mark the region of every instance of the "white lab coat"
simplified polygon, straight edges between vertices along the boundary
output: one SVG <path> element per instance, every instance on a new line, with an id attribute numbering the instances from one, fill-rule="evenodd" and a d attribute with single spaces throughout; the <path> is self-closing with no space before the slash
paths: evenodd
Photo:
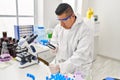
<path id="1" fill-rule="evenodd" d="M 85 75 L 87 75 L 91 67 L 91 65 L 93 61 L 93 47 L 94 43 L 93 45 L 94 40 L 92 30 L 84 21 L 81 17 L 77 16 L 77 18 L 71 29 L 66 29 L 61 26 L 60 25 L 60 24 L 57 25 L 54 30 L 52 39 L 51 40 L 52 44 L 54 44 L 57 48 L 56 56 L 52 63 L 59 64 L 60 66 L 60 72 L 63 73 L 73 73 L 79 66 L 79 70 Z"/>

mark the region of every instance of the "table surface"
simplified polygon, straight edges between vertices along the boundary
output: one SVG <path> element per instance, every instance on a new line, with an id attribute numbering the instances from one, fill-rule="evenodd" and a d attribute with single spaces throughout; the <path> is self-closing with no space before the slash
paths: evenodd
<path id="1" fill-rule="evenodd" d="M 19 62 L 15 61 L 16 60 L 12 60 L 10 61 L 5 63 L 1 62 L 0 63 L 0 80 L 33 80 L 25 75 L 27 75 L 27 73 L 33 74 L 35 76 L 35 80 L 47 80 L 45 79 L 47 75 L 48 77 L 50 75 L 50 71 L 48 66 L 47 66 L 41 62 L 38 64 L 33 65 L 25 68 L 19 68 L 18 64 L 19 66 Z"/>
<path id="2" fill-rule="evenodd" d="M 0 62 L 0 80 L 31 80 L 31 78 L 29 78 L 25 75 L 27 75 L 27 73 L 33 74 L 35 76 L 35 80 L 46 80 L 46 76 L 49 76 L 50 75 L 50 71 L 48 65 L 47 67 L 44 63 L 40 62 L 41 63 L 37 64 L 24 68 L 19 68 L 19 64 L 21 64 L 19 62 L 14 60 L 13 58 L 11 61 L 5 62 Z M 37 48 L 37 53 L 41 54 L 40 55 L 45 53 L 49 54 L 48 53 L 49 48 L 45 46 L 43 46 L 39 44 L 33 44 L 35 48 L 36 50 Z"/>

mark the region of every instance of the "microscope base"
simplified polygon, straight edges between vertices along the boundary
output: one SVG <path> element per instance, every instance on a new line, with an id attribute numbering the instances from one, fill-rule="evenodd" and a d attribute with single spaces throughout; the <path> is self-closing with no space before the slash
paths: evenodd
<path id="1" fill-rule="evenodd" d="M 26 63 L 22 65 L 20 63 L 19 68 L 23 68 L 36 64 L 38 64 L 38 60 L 33 60 L 30 62 L 26 62 Z"/>

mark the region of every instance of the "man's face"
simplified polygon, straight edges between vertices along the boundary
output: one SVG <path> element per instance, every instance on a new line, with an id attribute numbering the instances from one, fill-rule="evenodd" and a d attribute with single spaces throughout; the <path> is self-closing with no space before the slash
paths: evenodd
<path id="1" fill-rule="evenodd" d="M 59 15 L 58 14 L 58 19 L 60 22 L 61 26 L 62 26 L 66 29 L 70 29 L 73 23 L 73 20 L 72 15 L 67 16 L 64 12 L 63 14 Z"/>

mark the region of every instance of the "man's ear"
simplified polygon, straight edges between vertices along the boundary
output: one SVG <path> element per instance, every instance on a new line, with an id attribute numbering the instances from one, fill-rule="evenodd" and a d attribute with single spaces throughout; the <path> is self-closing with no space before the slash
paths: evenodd
<path id="1" fill-rule="evenodd" d="M 72 17 L 75 17 L 75 14 L 72 14 Z"/>

